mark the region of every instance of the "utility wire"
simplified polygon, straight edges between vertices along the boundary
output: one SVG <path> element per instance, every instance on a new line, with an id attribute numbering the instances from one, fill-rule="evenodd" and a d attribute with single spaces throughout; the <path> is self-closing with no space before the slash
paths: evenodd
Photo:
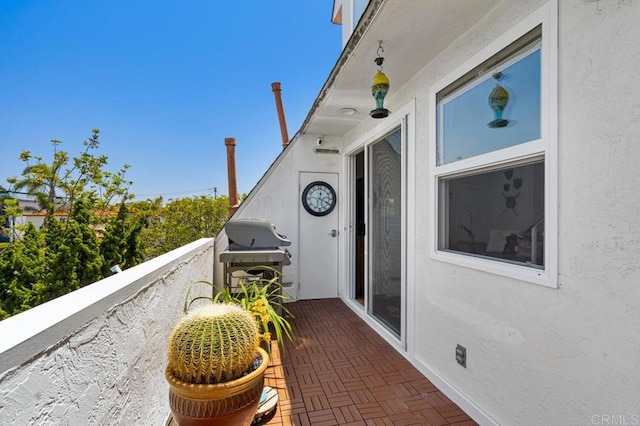
<path id="1" fill-rule="evenodd" d="M 154 193 L 142 194 L 133 194 L 137 197 L 152 197 L 156 196 L 175 195 L 181 195 L 202 192 L 209 192 L 214 193 L 216 189 L 215 187 L 210 187 L 212 188 L 199 189 L 183 191 L 175 192 Z"/>
<path id="2" fill-rule="evenodd" d="M 170 195 L 182 195 L 196 193 L 207 192 L 212 193 L 216 198 L 218 192 L 217 187 L 212 187 L 210 188 L 198 189 L 182 191 L 174 192 L 157 193 L 139 194 L 133 194 L 137 197 L 150 197 Z M 0 195 L 5 194 L 9 194 L 32 195 L 26 192 L 14 191 L 0 191 Z M 61 199 L 63 197 L 55 197 Z"/>

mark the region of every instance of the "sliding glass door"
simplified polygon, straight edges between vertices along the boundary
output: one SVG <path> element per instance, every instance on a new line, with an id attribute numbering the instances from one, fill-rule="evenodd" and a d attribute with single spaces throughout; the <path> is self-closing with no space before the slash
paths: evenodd
<path id="1" fill-rule="evenodd" d="M 368 245 L 369 249 L 368 264 L 368 312 L 392 332 L 400 337 L 403 320 L 402 303 L 402 230 L 403 205 L 402 194 L 402 130 L 398 128 L 380 140 L 370 145 L 368 149 Z"/>

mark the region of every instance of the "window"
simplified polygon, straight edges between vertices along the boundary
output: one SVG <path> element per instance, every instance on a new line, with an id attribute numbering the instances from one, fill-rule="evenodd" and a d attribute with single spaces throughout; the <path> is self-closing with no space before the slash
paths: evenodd
<path id="1" fill-rule="evenodd" d="M 549 117 L 551 108 L 549 36 L 543 33 L 544 18 L 512 31 L 516 36 L 504 37 L 468 62 L 467 67 L 435 86 L 432 92 L 433 153 L 434 214 L 433 226 L 435 258 L 445 261 L 555 287 L 555 280 L 550 272 L 556 266 L 549 264 L 555 239 L 550 238 L 549 226 L 555 227 L 555 217 L 549 219 L 550 203 L 556 191 L 548 191 L 555 182 L 553 170 L 555 159 L 552 154 L 555 143 L 551 137 Z"/>
<path id="2" fill-rule="evenodd" d="M 490 67 L 484 74 L 457 88 L 461 80 L 466 81 L 464 77 L 439 93 L 437 105 L 438 123 L 438 137 L 437 141 L 438 165 L 446 164 L 523 143 L 540 139 L 540 28 L 513 44 L 517 47 L 524 45 L 516 54 L 500 62 L 500 55 L 496 55 L 479 68 L 472 71 L 474 75 Z M 488 99 L 498 85 L 508 92 L 508 100 L 503 112 L 504 125 L 499 128 L 494 126 L 495 116 L 489 104 Z M 452 88 L 458 89 L 448 95 Z"/>
<path id="3" fill-rule="evenodd" d="M 444 230 L 439 248 L 481 257 L 493 258 L 500 261 L 540 268 L 544 268 L 544 161 L 539 161 L 528 164 L 515 166 L 459 177 L 441 179 L 442 193 L 449 198 L 442 202 L 441 228 Z"/>

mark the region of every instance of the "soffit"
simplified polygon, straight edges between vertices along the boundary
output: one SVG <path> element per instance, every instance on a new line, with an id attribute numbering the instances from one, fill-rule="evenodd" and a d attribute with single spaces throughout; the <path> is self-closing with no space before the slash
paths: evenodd
<path id="1" fill-rule="evenodd" d="M 379 40 L 383 40 L 384 71 L 391 81 L 390 94 L 405 84 L 421 69 L 498 4 L 502 0 L 385 0 L 380 6 L 375 17 L 355 46 L 350 40 L 337 63 L 344 63 L 335 69 L 324 87 L 302 129 L 302 133 L 326 136 L 341 136 L 366 120 L 372 120 L 368 114 L 375 104 L 370 89 L 371 80 L 377 69 L 374 63 Z M 358 112 L 350 117 L 338 112 L 343 108 L 355 108 Z M 374 9 L 371 3 L 365 14 Z"/>

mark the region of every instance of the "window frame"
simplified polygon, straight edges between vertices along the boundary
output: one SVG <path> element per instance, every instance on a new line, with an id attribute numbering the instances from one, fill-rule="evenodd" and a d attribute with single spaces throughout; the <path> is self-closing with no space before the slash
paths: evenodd
<path id="1" fill-rule="evenodd" d="M 535 11 L 470 58 L 452 72 L 429 88 L 429 124 L 430 186 L 432 194 L 430 198 L 430 257 L 435 260 L 557 289 L 557 103 L 557 4 L 553 0 Z M 540 139 L 527 142 L 445 164 L 439 165 L 437 156 L 438 116 L 437 94 L 453 84 L 471 70 L 494 56 L 538 26 L 542 27 L 540 55 L 541 65 L 541 108 Z M 545 168 L 544 199 L 545 222 L 544 269 L 502 262 L 498 259 L 491 259 L 472 256 L 462 253 L 439 249 L 439 242 L 446 231 L 446 220 L 441 225 L 439 218 L 442 213 L 441 188 L 443 179 L 466 175 L 503 167 L 531 162 L 543 158 Z"/>

